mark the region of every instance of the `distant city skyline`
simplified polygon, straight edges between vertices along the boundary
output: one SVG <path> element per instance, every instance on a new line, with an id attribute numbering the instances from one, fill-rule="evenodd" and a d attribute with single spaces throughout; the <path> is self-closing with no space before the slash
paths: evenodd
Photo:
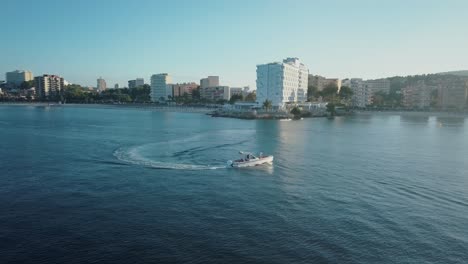
<path id="1" fill-rule="evenodd" d="M 223 85 L 242 87 L 248 85 L 255 89 L 256 66 L 290 57 L 297 57 L 309 67 L 310 73 L 331 78 L 359 78 L 370 79 L 400 75 L 410 75 L 468 69 L 468 34 L 466 34 L 468 2 L 460 0 L 444 1 L 337 1 L 296 1 L 292 3 L 278 0 L 238 1 L 173 1 L 169 2 L 149 1 L 50 1 L 7 1 L 2 3 L 2 21 L 6 21 L 6 26 L 0 29 L 3 36 L 8 36 L 0 45 L 0 81 L 5 79 L 4 73 L 16 70 L 30 70 L 35 77 L 45 74 L 57 74 L 70 82 L 88 86 L 96 86 L 96 79 L 101 76 L 108 83 L 115 83 L 122 87 L 128 86 L 128 81 L 138 76 L 148 81 L 153 74 L 168 72 L 172 77 L 174 83 L 195 82 L 207 76 L 219 76 Z M 22 15 L 29 9 L 42 17 Z M 53 33 L 53 40 L 42 37 Z"/>

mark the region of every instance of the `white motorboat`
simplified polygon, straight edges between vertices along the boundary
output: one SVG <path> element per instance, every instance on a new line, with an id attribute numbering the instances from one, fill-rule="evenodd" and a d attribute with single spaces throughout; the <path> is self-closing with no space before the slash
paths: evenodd
<path id="1" fill-rule="evenodd" d="M 249 152 L 244 152 L 240 151 L 239 153 L 244 156 L 240 159 L 231 161 L 231 160 L 227 162 L 229 166 L 238 168 L 243 167 L 247 167 L 256 166 L 264 164 L 271 164 L 273 161 L 274 156 L 270 155 L 266 156 L 261 153 L 257 156 Z"/>

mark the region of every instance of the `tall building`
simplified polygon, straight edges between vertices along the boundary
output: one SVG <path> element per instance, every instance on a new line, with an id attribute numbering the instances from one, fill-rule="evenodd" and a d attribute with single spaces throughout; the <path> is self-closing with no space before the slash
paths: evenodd
<path id="1" fill-rule="evenodd" d="M 431 101 L 431 93 L 433 90 L 437 90 L 437 86 L 431 86 L 427 85 L 423 80 L 421 80 L 413 84 L 408 85 L 402 89 L 403 99 L 403 106 L 407 108 L 416 108 L 421 109 L 430 107 Z"/>
<path id="2" fill-rule="evenodd" d="M 44 75 L 36 77 L 35 76 L 35 80 L 36 94 L 37 94 L 39 98 L 45 99 L 52 98 L 50 99 L 55 98 L 60 95 L 64 88 L 64 80 L 62 77 L 55 75 L 44 74 Z"/>
<path id="3" fill-rule="evenodd" d="M 32 72 L 28 71 L 18 70 L 14 70 L 16 71 L 8 72 L 6 74 L 6 81 L 9 85 L 10 84 L 17 86 L 21 85 L 24 82 L 33 80 L 33 77 Z"/>
<path id="4" fill-rule="evenodd" d="M 439 86 L 438 95 L 438 106 L 444 109 L 463 109 L 468 107 L 468 82 L 460 80 L 456 80 Z"/>
<path id="5" fill-rule="evenodd" d="M 162 73 L 160 74 L 155 74 L 151 76 L 151 91 L 150 95 L 153 102 L 159 102 L 164 101 L 167 99 L 168 93 L 167 95 L 167 90 L 168 84 L 172 82 L 172 80 L 169 74 L 167 73 Z"/>
<path id="6" fill-rule="evenodd" d="M 114 89 L 119 89 L 119 84 L 116 83 L 114 86 Z"/>
<path id="7" fill-rule="evenodd" d="M 135 88 L 141 86 L 145 85 L 144 84 L 144 79 L 142 78 L 137 78 L 134 80 L 129 80 L 128 83 L 128 87 L 131 88 Z"/>
<path id="8" fill-rule="evenodd" d="M 257 86 L 257 102 L 260 104 L 267 100 L 272 101 L 272 106 L 280 108 L 284 107 L 286 103 L 305 102 L 307 99 L 308 73 L 308 68 L 296 58 L 288 58 L 281 62 L 277 62 L 259 65 L 257 65 L 257 78 L 256 82 Z"/>
<path id="9" fill-rule="evenodd" d="M 219 76 L 209 76 L 206 78 L 204 78 L 200 80 L 200 89 L 202 89 L 210 87 L 215 87 L 220 86 L 219 83 Z"/>
<path id="10" fill-rule="evenodd" d="M 103 91 L 106 90 L 107 86 L 106 85 L 106 81 L 101 77 L 97 79 L 97 88 L 99 91 Z"/>
<path id="11" fill-rule="evenodd" d="M 365 83 L 367 86 L 374 94 L 378 92 L 382 92 L 388 94 L 390 91 L 390 81 L 387 79 L 377 79 L 375 80 L 366 80 Z"/>
<path id="12" fill-rule="evenodd" d="M 361 78 L 351 78 L 353 79 L 348 79 L 343 82 L 343 86 L 348 86 L 353 92 L 353 94 L 351 100 L 352 106 L 362 108 L 364 108 L 372 104 L 372 96 L 373 96 L 372 92 Z"/>

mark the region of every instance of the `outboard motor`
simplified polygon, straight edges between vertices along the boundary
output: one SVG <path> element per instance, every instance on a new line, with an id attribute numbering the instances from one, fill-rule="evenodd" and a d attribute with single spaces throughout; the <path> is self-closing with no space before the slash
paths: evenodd
<path id="1" fill-rule="evenodd" d="M 233 165 L 233 161 L 232 160 L 228 160 L 227 163 L 227 167 L 232 167 Z"/>

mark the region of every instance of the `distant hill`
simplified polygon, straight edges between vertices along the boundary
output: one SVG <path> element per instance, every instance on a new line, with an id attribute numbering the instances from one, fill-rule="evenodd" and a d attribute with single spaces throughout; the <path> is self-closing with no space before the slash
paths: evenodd
<path id="1" fill-rule="evenodd" d="M 462 70 L 460 71 L 453 71 L 438 73 L 436 74 L 443 75 L 453 75 L 457 76 L 468 77 L 468 70 Z"/>

